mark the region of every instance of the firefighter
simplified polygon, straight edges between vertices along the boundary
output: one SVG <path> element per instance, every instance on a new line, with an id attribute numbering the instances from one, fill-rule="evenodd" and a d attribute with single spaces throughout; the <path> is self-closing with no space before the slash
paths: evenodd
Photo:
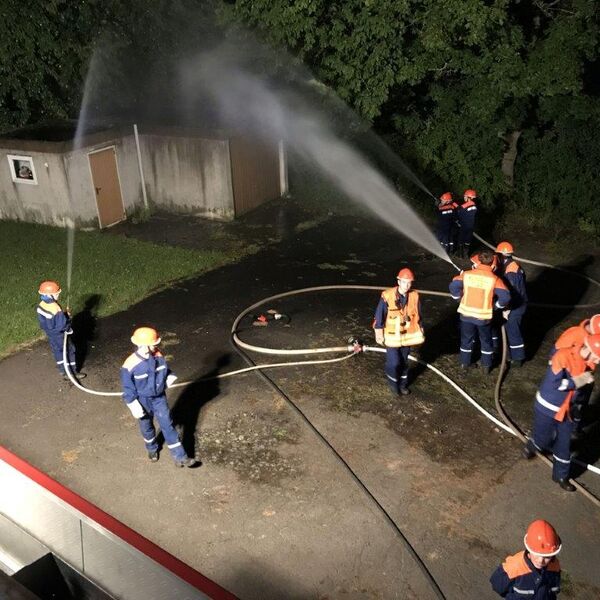
<path id="1" fill-rule="evenodd" d="M 46 334 L 58 369 L 65 380 L 69 380 L 65 368 L 63 352 L 64 337 L 65 333 L 70 336 L 73 332 L 71 325 L 71 319 L 68 309 L 63 310 L 58 300 L 61 290 L 60 285 L 55 281 L 48 280 L 41 283 L 38 290 L 40 301 L 37 307 L 37 314 L 40 327 Z M 67 338 L 67 365 L 71 373 L 77 373 L 79 378 L 85 378 L 86 374 L 77 370 L 75 347 L 70 338 Z"/>
<path id="2" fill-rule="evenodd" d="M 155 463 L 159 458 L 159 449 L 156 430 L 153 421 L 155 417 L 177 467 L 185 466 L 190 467 L 196 465 L 195 459 L 187 456 L 173 424 L 164 389 L 171 386 L 177 378 L 170 370 L 164 357 L 157 348 L 161 340 L 156 330 L 149 327 L 139 327 L 133 333 L 131 341 L 138 349 L 126 359 L 120 371 L 123 392 L 122 397 L 134 417 L 138 420 L 141 433 L 144 440 L 149 460 Z"/>
<path id="3" fill-rule="evenodd" d="M 472 241 L 477 211 L 477 206 L 475 202 L 477 195 L 476 191 L 472 189 L 467 189 L 463 195 L 463 201 L 458 207 L 456 212 L 459 229 L 458 234 L 458 247 L 457 254 L 463 258 L 467 258 L 470 253 L 470 249 Z"/>
<path id="4" fill-rule="evenodd" d="M 479 338 L 481 349 L 481 365 L 487 375 L 491 371 L 493 355 L 492 330 L 491 326 L 494 309 L 504 310 L 510 301 L 510 294 L 505 284 L 493 272 L 494 257 L 491 252 L 484 251 L 472 257 L 473 268 L 465 271 L 454 277 L 449 287 L 452 297 L 460 302 L 459 306 L 461 339 L 460 346 L 460 360 L 461 368 L 466 369 L 472 365 L 472 352 L 476 334 Z"/>
<path id="5" fill-rule="evenodd" d="M 561 550 L 562 544 L 559 536 L 550 523 L 541 519 L 532 522 L 528 527 L 524 539 L 525 550 L 509 556 L 505 560 L 494 572 L 490 578 L 490 582 L 494 591 L 507 600 L 529 599 L 534 600 L 555 600 L 560 592 L 561 570 L 559 562 L 556 557 Z"/>
<path id="6" fill-rule="evenodd" d="M 454 228 L 456 217 L 456 210 L 458 206 L 454 201 L 450 192 L 446 192 L 440 196 L 437 206 L 438 213 L 437 236 L 441 245 L 447 253 L 453 253 L 454 249 Z"/>
<path id="7" fill-rule="evenodd" d="M 505 241 L 498 244 L 496 248 L 498 263 L 496 274 L 502 279 L 509 289 L 511 296 L 510 304 L 502 313 L 506 333 L 508 340 L 510 364 L 520 368 L 525 360 L 525 347 L 521 329 L 522 319 L 527 307 L 526 277 L 524 271 L 513 258 L 514 247 L 509 242 Z"/>
<path id="8" fill-rule="evenodd" d="M 550 359 L 560 348 L 575 348 L 579 350 L 583 345 L 587 335 L 595 335 L 600 334 L 600 314 L 596 314 L 589 319 L 585 319 L 578 325 L 568 328 L 559 336 L 551 350 Z M 593 386 L 587 385 L 579 391 L 576 398 L 576 402 L 571 409 L 571 415 L 574 425 L 573 437 L 579 437 L 583 432 L 583 415 L 591 397 Z M 593 371 L 595 367 L 594 363 L 589 363 L 588 367 Z"/>
<path id="9" fill-rule="evenodd" d="M 403 395 L 409 394 L 408 383 L 408 356 L 412 347 L 422 344 L 425 340 L 422 322 L 419 295 L 416 290 L 411 289 L 415 278 L 411 268 L 402 268 L 397 275 L 397 286 L 383 291 L 376 309 L 373 326 L 377 343 L 386 347 L 386 354 L 385 373 L 392 391 L 396 394 Z"/>
<path id="10" fill-rule="evenodd" d="M 560 349 L 552 357 L 544 378 L 536 395 L 534 411 L 533 437 L 529 439 L 523 450 L 523 456 L 528 459 L 533 458 L 536 452 L 552 451 L 554 460 L 552 477 L 565 491 L 575 491 L 575 486 L 569 481 L 570 463 L 570 441 L 573 428 L 573 418 L 578 416 L 578 394 L 585 393 L 584 388 L 594 383 L 593 370 L 600 361 L 600 335 L 587 335 L 581 348 L 572 347 Z"/>

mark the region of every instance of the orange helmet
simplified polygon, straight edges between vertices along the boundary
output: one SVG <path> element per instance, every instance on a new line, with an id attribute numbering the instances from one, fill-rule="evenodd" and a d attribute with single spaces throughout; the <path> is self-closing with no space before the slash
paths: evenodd
<path id="1" fill-rule="evenodd" d="M 453 198 L 451 192 L 444 192 L 440 197 L 441 202 L 443 203 L 452 201 Z"/>
<path id="2" fill-rule="evenodd" d="M 403 268 L 398 272 L 397 279 L 406 279 L 412 281 L 414 281 L 415 277 L 414 274 L 411 269 L 407 268 Z"/>
<path id="3" fill-rule="evenodd" d="M 463 195 L 463 196 L 468 198 L 473 199 L 477 198 L 477 193 L 475 190 L 471 189 L 466 189 Z"/>
<path id="4" fill-rule="evenodd" d="M 514 253 L 514 249 L 511 243 L 506 241 L 503 241 L 498 244 L 496 248 L 496 252 L 500 254 L 507 255 L 511 255 Z"/>
<path id="5" fill-rule="evenodd" d="M 131 340 L 134 345 L 141 346 L 155 346 L 159 344 L 161 340 L 156 330 L 150 327 L 140 327 L 135 330 L 132 335 Z"/>
<path id="6" fill-rule="evenodd" d="M 50 280 L 44 281 L 40 284 L 38 291 L 39 295 L 46 295 L 57 294 L 61 292 L 60 286 L 57 282 Z"/>
<path id="7" fill-rule="evenodd" d="M 599 358 L 600 358 L 600 334 L 590 334 L 592 335 L 587 335 L 584 341 L 585 346 L 589 349 L 592 354 Z"/>
<path id="8" fill-rule="evenodd" d="M 560 552 L 562 544 L 559 536 L 551 524 L 544 520 L 539 519 L 531 523 L 528 528 L 524 538 L 524 543 L 527 550 L 532 553 L 546 557 L 551 557 L 556 555 Z"/>
<path id="9" fill-rule="evenodd" d="M 600 334 L 600 314 L 594 314 L 590 319 L 588 324 L 591 334 L 594 335 Z"/>

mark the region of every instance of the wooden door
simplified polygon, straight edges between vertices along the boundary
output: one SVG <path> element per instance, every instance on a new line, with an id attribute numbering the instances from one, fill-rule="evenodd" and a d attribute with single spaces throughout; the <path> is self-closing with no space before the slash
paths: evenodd
<path id="1" fill-rule="evenodd" d="M 114 146 L 99 151 L 93 152 L 88 155 L 96 199 L 100 228 L 108 227 L 125 219 L 125 215 L 117 167 L 115 150 Z"/>

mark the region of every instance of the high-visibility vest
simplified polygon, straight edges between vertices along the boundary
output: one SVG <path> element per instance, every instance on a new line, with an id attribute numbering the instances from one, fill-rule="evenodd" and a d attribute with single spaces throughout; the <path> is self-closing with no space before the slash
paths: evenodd
<path id="1" fill-rule="evenodd" d="M 420 325 L 419 302 L 419 293 L 411 289 L 408 293 L 407 304 L 403 307 L 399 307 L 396 302 L 397 287 L 387 289 L 382 292 L 382 297 L 387 305 L 387 312 L 386 321 L 384 327 L 385 345 L 389 347 L 408 347 L 418 345 L 423 343 L 425 339 Z"/>
<path id="2" fill-rule="evenodd" d="M 498 277 L 490 271 L 481 269 L 465 271 L 462 277 L 463 281 L 463 292 L 458 311 L 462 315 L 482 320 L 487 320 L 492 319 L 493 313 L 494 290 L 497 284 Z"/>

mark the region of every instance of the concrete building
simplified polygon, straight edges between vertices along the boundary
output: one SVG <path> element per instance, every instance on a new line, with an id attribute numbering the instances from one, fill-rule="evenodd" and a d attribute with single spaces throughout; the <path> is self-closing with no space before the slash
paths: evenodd
<path id="1" fill-rule="evenodd" d="M 63 226 L 66 219 L 71 219 L 80 227 L 103 228 L 121 221 L 147 206 L 219 220 L 229 220 L 287 192 L 287 167 L 282 143 L 271 143 L 246 137 L 202 133 L 189 130 L 145 128 L 136 136 L 133 127 L 105 129 L 87 134 L 77 141 L 73 123 L 19 130 L 0 136 L 0 218 Z"/>

